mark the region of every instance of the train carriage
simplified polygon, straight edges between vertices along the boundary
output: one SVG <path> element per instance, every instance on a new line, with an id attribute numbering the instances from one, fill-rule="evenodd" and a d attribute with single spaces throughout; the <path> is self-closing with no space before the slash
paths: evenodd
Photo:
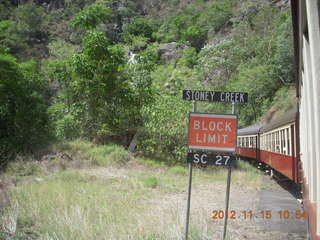
<path id="1" fill-rule="evenodd" d="M 320 49 L 319 45 L 320 41 L 320 0 L 291 0 L 291 5 L 293 25 L 295 66 L 294 65 L 297 88 L 297 95 L 299 106 L 299 115 L 297 127 L 297 138 L 301 144 L 296 144 L 298 155 L 300 159 L 299 165 L 302 165 L 301 177 L 303 196 L 303 204 L 309 215 L 309 226 L 310 238 L 313 240 L 320 240 L 320 146 L 320 80 Z"/>
<path id="2" fill-rule="evenodd" d="M 309 232 L 309 239 L 316 240 L 320 240 L 320 128 L 320 83 L 319 79 L 320 75 L 320 0 L 291 0 L 292 20 L 293 21 L 295 76 L 297 88 L 298 108 L 297 114 L 293 112 L 287 114 L 280 118 L 265 125 L 255 133 L 252 133 L 250 128 L 239 130 L 238 147 L 237 151 L 238 155 L 251 158 L 265 163 L 295 182 L 302 185 L 303 197 L 303 205 L 308 212 Z M 255 148 L 251 145 L 252 137 L 256 137 L 258 146 Z"/>
<path id="3" fill-rule="evenodd" d="M 298 176 L 297 161 L 295 147 L 296 138 L 295 137 L 295 131 L 297 115 L 297 111 L 296 107 L 294 107 L 277 118 L 269 123 L 263 126 L 260 130 L 260 141 L 259 148 L 260 156 L 259 160 L 263 162 L 269 166 L 273 169 L 282 174 L 294 182 L 298 183 Z"/>
<path id="4" fill-rule="evenodd" d="M 237 150 L 237 154 L 244 157 L 252 159 L 259 159 L 259 147 L 258 149 L 259 141 L 259 131 L 262 126 L 260 125 L 255 125 L 257 126 L 246 127 L 248 128 L 239 129 L 238 131 L 237 146 L 238 144 Z"/>
<path id="5" fill-rule="evenodd" d="M 240 156 L 256 160 L 257 162 L 261 162 L 295 182 L 298 183 L 298 173 L 296 153 L 296 147 L 295 149 L 296 139 L 295 135 L 296 129 L 297 110 L 294 106 L 293 108 L 266 124 L 262 125 L 258 125 L 238 130 L 238 141 L 237 154 Z"/>

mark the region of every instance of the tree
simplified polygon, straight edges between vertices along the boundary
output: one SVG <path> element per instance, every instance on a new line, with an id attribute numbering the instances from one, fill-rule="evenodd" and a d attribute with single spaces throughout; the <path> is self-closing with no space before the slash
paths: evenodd
<path id="1" fill-rule="evenodd" d="M 38 6 L 35 3 L 31 2 L 17 7 L 14 13 L 15 19 L 17 23 L 17 31 L 22 34 L 26 35 L 29 39 L 35 38 L 39 38 L 39 34 L 40 35 L 46 31 L 43 27 L 45 17 L 45 13 L 43 8 Z"/>
<path id="2" fill-rule="evenodd" d="M 1 54 L 0 57 L 0 140 L 0 159 L 7 161 L 10 154 L 28 150 L 30 151 L 37 146 L 42 143 L 47 139 L 47 119 L 46 110 L 48 105 L 45 96 L 45 88 L 41 76 L 37 74 L 38 70 L 35 62 L 27 62 L 19 64 L 17 63 L 15 58 L 9 55 Z"/>
<path id="3" fill-rule="evenodd" d="M 80 12 L 73 18 L 72 22 L 75 27 L 80 28 L 86 30 L 91 30 L 96 28 L 99 24 L 104 23 L 110 19 L 111 17 L 111 9 L 100 4 L 92 4 Z"/>
<path id="4" fill-rule="evenodd" d="M 84 40 L 82 53 L 74 55 L 72 62 L 73 70 L 75 75 L 70 85 L 72 89 L 71 92 L 74 106 L 78 108 L 79 117 L 83 120 L 83 126 L 87 136 L 92 137 L 99 135 L 105 135 L 120 134 L 132 130 L 139 124 L 140 118 L 138 100 L 130 87 L 125 71 L 124 51 L 119 45 L 109 45 L 108 40 L 102 32 L 88 32 Z"/>
<path id="5" fill-rule="evenodd" d="M 207 30 L 205 30 L 196 25 L 192 25 L 185 30 L 182 35 L 184 40 L 187 41 L 189 41 L 191 46 L 195 48 L 199 51 L 203 46 L 205 42 L 207 39 Z"/>
<path id="6" fill-rule="evenodd" d="M 125 25 L 123 29 L 125 38 L 129 38 L 131 36 L 129 35 L 137 36 L 141 36 L 150 40 L 154 39 L 152 35 L 154 31 L 153 25 L 152 23 L 143 18 L 139 17 L 140 18 L 136 18 L 131 22 Z"/>

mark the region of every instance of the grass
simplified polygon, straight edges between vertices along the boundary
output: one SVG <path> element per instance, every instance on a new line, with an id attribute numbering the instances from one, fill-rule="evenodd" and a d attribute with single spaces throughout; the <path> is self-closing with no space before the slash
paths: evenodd
<path id="1" fill-rule="evenodd" d="M 139 163 L 151 168 L 162 167 L 166 166 L 165 165 L 164 162 L 160 161 L 153 160 L 151 159 L 147 159 L 142 157 L 138 157 L 137 159 L 138 163 Z"/>
<path id="2" fill-rule="evenodd" d="M 37 163 L 29 161 L 24 161 L 18 160 L 20 161 L 11 162 L 6 170 L 7 174 L 12 175 L 16 175 L 14 176 L 20 177 L 36 175 L 40 175 L 42 172 L 42 171 L 41 167 Z"/>
<path id="3" fill-rule="evenodd" d="M 146 179 L 143 181 L 143 182 L 146 187 L 154 188 L 158 186 L 159 182 L 159 180 L 155 177 L 151 177 Z"/>
<path id="4" fill-rule="evenodd" d="M 87 164 L 80 168 L 71 168 L 68 162 L 60 162 L 56 158 L 49 163 L 64 165 L 51 173 L 43 171 L 38 163 L 32 162 L 16 162 L 11 164 L 7 174 L 13 175 L 28 176 L 28 181 L 21 181 L 11 192 L 12 207 L 8 208 L 6 214 L 16 219 L 16 231 L 15 236 L 19 239 L 75 239 L 79 240 L 94 239 L 137 239 L 141 240 L 166 239 L 184 239 L 185 209 L 185 201 L 188 178 L 188 168 L 184 166 L 178 166 L 168 167 L 156 161 L 142 158 L 136 160 L 143 168 L 131 169 L 122 167 L 132 158 L 124 148 L 114 145 L 98 146 L 79 140 L 55 146 L 57 150 L 72 154 L 73 161 L 81 161 Z M 190 233 L 190 238 L 195 240 L 206 239 L 216 231 L 216 224 L 208 219 L 209 210 L 204 208 L 191 212 Z M 225 183 L 227 176 L 226 168 L 208 167 L 204 169 L 193 168 L 193 187 L 196 189 L 202 186 L 210 186 L 214 183 L 220 185 Z M 246 163 L 241 162 L 232 172 L 232 184 L 256 189 L 261 182 L 261 174 Z M 210 196 L 206 195 L 204 199 Z"/>
<path id="5" fill-rule="evenodd" d="M 122 166 L 126 164 L 130 159 L 130 155 L 129 154 L 123 147 L 115 145 L 105 145 L 101 146 L 96 146 L 85 152 L 84 157 L 89 159 L 93 164 L 100 166 L 104 166 L 104 167 L 112 165 L 117 166 Z"/>

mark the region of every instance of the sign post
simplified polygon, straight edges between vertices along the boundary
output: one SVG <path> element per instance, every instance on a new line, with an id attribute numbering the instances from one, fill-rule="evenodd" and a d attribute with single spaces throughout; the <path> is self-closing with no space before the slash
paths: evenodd
<path id="1" fill-rule="evenodd" d="M 228 213 L 229 205 L 230 191 L 231 181 L 231 177 L 232 167 L 230 166 L 228 166 L 227 187 L 226 192 L 226 201 L 225 214 L 224 229 L 223 236 L 223 240 L 225 240 L 227 231 Z M 232 114 L 235 114 L 235 103 L 232 103 Z"/>
<path id="2" fill-rule="evenodd" d="M 191 196 L 192 172 L 192 163 L 196 164 L 224 166 L 228 166 L 228 171 L 226 195 L 226 215 L 224 225 L 223 240 L 226 238 L 228 215 L 230 192 L 232 165 L 236 158 L 234 155 L 236 149 L 237 135 L 237 115 L 235 115 L 235 103 L 246 103 L 248 100 L 248 94 L 240 92 L 223 92 L 213 91 L 191 90 L 183 90 L 183 100 L 193 101 L 193 112 L 190 113 L 189 120 L 188 146 L 190 151 L 187 156 L 187 161 L 189 168 L 189 176 L 188 195 L 187 206 L 185 239 L 188 239 L 189 220 Z M 224 114 L 218 114 L 200 113 L 196 112 L 196 101 L 223 102 L 228 102 L 232 103 L 232 114 L 228 115 Z M 195 150 L 219 152 L 221 154 L 211 154 L 203 152 L 192 152 Z"/>
<path id="3" fill-rule="evenodd" d="M 188 240 L 188 235 L 189 223 L 190 207 L 191 199 L 191 195 L 192 177 L 192 162 L 189 162 L 188 165 L 189 169 L 189 173 L 188 190 L 187 208 L 186 220 L 185 237 L 186 240 Z M 193 101 L 193 112 L 196 112 L 196 101 Z"/>

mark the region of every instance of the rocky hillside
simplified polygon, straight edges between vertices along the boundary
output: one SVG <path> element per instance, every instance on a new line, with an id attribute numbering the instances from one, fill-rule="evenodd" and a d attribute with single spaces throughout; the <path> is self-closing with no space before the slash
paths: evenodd
<path id="1" fill-rule="evenodd" d="M 0 121 L 3 128 L 0 133 L 0 140 L 3 144 L 0 153 L 6 155 L 13 149 L 29 150 L 40 143 L 53 139 L 85 138 L 100 143 L 115 142 L 127 146 L 136 133 L 141 132 L 137 147 L 143 153 L 180 161 L 185 152 L 186 117 L 191 108 L 190 103 L 181 101 L 181 90 L 185 88 L 215 90 L 244 91 L 249 93 L 250 103 L 238 107 L 241 127 L 258 121 L 273 106 L 272 111 L 289 108 L 294 100 L 286 97 L 294 89 L 293 78 L 292 35 L 290 9 L 287 0 L 243 0 L 118 0 L 67 0 L 51 1 L 3 0 L 0 4 L 0 89 L 1 95 Z M 230 111 L 230 105 L 202 103 L 198 111 L 226 113 Z M 35 136 L 31 141 L 28 136 Z"/>

